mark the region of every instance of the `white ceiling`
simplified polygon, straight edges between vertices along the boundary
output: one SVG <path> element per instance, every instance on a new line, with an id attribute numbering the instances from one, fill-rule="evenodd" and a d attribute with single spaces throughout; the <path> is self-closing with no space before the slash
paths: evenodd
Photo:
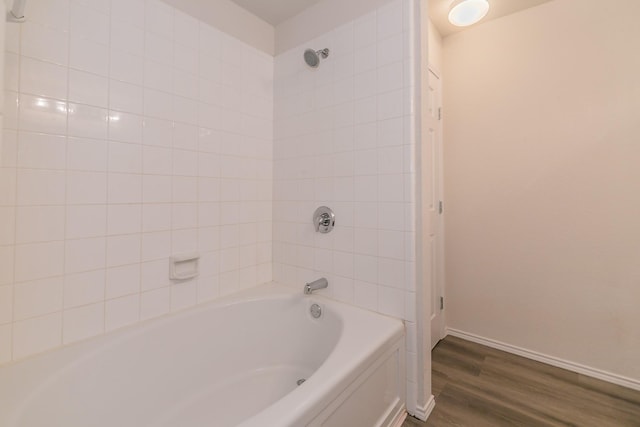
<path id="1" fill-rule="evenodd" d="M 276 26 L 281 23 L 319 2 L 321 0 L 231 0 L 240 6 L 274 26 Z"/>
<path id="2" fill-rule="evenodd" d="M 480 23 L 484 22 L 504 16 L 532 7 L 551 1 L 552 0 L 489 0 L 490 5 L 490 9 L 486 17 Z M 456 27 L 448 22 L 448 17 L 449 7 L 455 0 L 429 0 L 429 14 L 433 23 L 443 37 L 456 32 L 463 31 L 466 27 Z"/>
<path id="3" fill-rule="evenodd" d="M 274 26 L 276 26 L 317 3 L 322 0 L 232 0 L 237 4 L 262 19 Z M 494 19 L 547 2 L 552 0 L 489 0 L 491 5 L 488 15 L 480 22 L 485 22 L 489 20 Z M 464 30 L 464 28 L 456 27 L 450 24 L 447 19 L 449 7 L 454 0 L 429 0 L 429 13 L 432 21 L 442 36 L 444 37 L 455 32 Z"/>

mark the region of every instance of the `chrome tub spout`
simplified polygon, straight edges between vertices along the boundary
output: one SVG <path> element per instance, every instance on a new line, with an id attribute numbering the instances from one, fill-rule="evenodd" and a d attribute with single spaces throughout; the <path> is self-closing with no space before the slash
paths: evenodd
<path id="1" fill-rule="evenodd" d="M 313 291 L 326 288 L 328 287 L 328 282 L 326 278 L 321 278 L 319 279 L 314 281 L 306 284 L 304 287 L 304 294 L 307 295 L 312 294 Z"/>

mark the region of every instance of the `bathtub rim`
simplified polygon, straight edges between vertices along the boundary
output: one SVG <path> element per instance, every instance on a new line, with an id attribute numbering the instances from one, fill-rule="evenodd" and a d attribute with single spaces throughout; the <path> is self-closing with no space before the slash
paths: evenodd
<path id="1" fill-rule="evenodd" d="M 308 380 L 300 387 L 313 386 L 322 397 L 318 400 L 305 399 L 303 395 L 295 390 L 280 399 L 259 413 L 241 423 L 238 427 L 250 427 L 264 425 L 271 423 L 280 423 L 284 426 L 294 426 L 301 422 L 309 423 L 326 407 L 332 403 L 340 393 L 344 391 L 364 373 L 377 363 L 380 358 L 395 348 L 399 348 L 402 353 L 401 362 L 403 372 L 405 369 L 404 350 L 405 332 L 404 324 L 402 320 L 331 299 L 325 296 L 316 294 L 309 296 L 308 307 L 315 301 L 323 304 L 334 305 L 338 307 L 345 307 L 347 313 L 362 313 L 366 316 L 379 319 L 388 324 L 384 331 L 377 330 L 376 334 L 380 335 L 375 342 L 369 342 L 367 347 L 345 345 L 345 341 L 353 339 L 354 328 L 350 321 L 343 321 L 345 329 L 341 335 L 333 351 Z M 347 363 L 341 363 L 343 353 L 347 353 Z M 406 401 L 402 401 L 399 410 L 404 411 Z M 297 408 L 294 416 L 286 408 Z M 406 381 L 406 370 L 400 380 Z M 401 388 L 404 397 L 404 382 Z"/>
<path id="2" fill-rule="evenodd" d="M 26 383 L 21 383 L 20 392 L 17 396 L 12 396 L 12 387 L 0 387 L 0 399 L 4 388 L 6 409 L 11 409 L 5 421 L 11 421 L 30 400 L 30 396 L 71 369 L 103 351 L 107 347 L 115 346 L 150 329 L 159 328 L 178 319 L 193 317 L 210 310 L 219 310 L 245 303 L 268 300 L 280 300 L 299 301 L 307 307 L 316 302 L 337 313 L 342 325 L 342 329 L 332 351 L 301 387 L 292 391 L 255 415 L 242 421 L 240 426 L 249 425 L 257 417 L 271 416 L 283 425 L 292 425 L 302 417 L 308 422 L 323 408 L 329 404 L 378 358 L 404 338 L 404 326 L 401 320 L 336 301 L 320 295 L 305 295 L 277 282 L 270 282 L 191 307 L 140 322 L 84 340 L 66 345 L 16 361 L 0 365 L 0 379 L 22 379 L 20 373 L 25 371 L 25 367 L 30 368 Z M 385 335 L 364 347 L 348 342 L 356 337 L 362 339 L 355 325 L 343 317 L 357 317 L 350 320 L 376 319 L 386 326 Z M 296 408 L 294 417 L 286 408 Z M 313 394 L 300 392 L 313 388 Z M 11 373 L 15 367 L 17 373 Z M 376 330 L 376 336 L 381 334 Z"/>

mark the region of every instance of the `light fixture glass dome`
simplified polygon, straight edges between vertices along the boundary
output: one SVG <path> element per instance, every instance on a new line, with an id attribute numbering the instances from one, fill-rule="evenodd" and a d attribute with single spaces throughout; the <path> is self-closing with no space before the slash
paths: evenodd
<path id="1" fill-rule="evenodd" d="M 448 17 L 449 20 L 453 25 L 461 27 L 468 26 L 476 23 L 485 17 L 489 9 L 489 4 L 488 0 L 457 0 L 452 5 Z"/>

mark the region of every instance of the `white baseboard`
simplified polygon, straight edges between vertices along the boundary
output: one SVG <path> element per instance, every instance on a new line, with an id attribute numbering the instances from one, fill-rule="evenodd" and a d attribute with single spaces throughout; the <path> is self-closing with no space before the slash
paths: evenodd
<path id="1" fill-rule="evenodd" d="M 435 398 L 432 394 L 426 404 L 422 407 L 418 406 L 414 414 L 411 414 L 415 417 L 423 421 L 426 421 L 435 407 Z"/>
<path id="2" fill-rule="evenodd" d="M 398 414 L 398 415 L 390 425 L 392 427 L 402 427 L 402 425 L 404 422 L 407 416 L 408 415 L 406 411 L 403 410 L 402 412 Z"/>
<path id="3" fill-rule="evenodd" d="M 527 349 L 480 336 L 455 329 L 446 328 L 445 335 L 450 335 L 473 342 L 520 356 L 591 377 L 628 388 L 640 391 L 640 381 L 605 371 L 569 361 Z"/>

